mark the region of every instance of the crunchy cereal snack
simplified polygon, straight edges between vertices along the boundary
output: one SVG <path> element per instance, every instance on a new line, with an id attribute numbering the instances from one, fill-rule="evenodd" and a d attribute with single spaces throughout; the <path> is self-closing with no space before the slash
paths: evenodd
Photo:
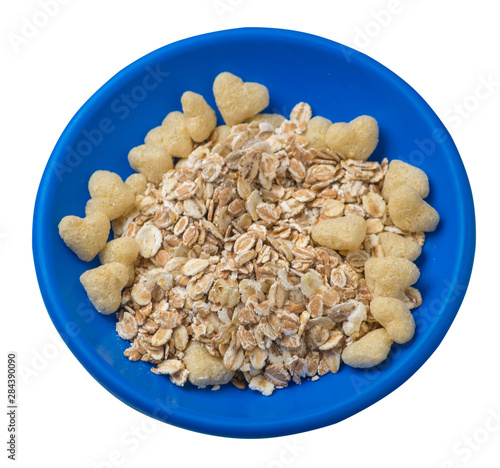
<path id="1" fill-rule="evenodd" d="M 91 197 L 86 206 L 86 216 L 96 212 L 101 212 L 105 214 L 111 222 L 122 215 L 135 203 L 135 197 L 134 193 L 128 185 L 124 183 L 119 175 L 112 172 L 99 170 L 93 173 L 89 181 L 88 186 Z"/>
<path id="2" fill-rule="evenodd" d="M 181 102 L 183 111 L 186 121 L 186 125 L 192 139 L 196 142 L 201 142 L 207 139 L 215 128 L 216 128 L 217 120 L 215 112 L 207 103 L 201 95 L 187 90 L 181 97 Z"/>
<path id="3" fill-rule="evenodd" d="M 413 238 L 404 236 L 391 232 L 385 231 L 378 234 L 378 239 L 383 252 L 384 256 L 391 256 L 405 258 L 413 262 L 420 256 L 422 248 Z"/>
<path id="4" fill-rule="evenodd" d="M 365 238 L 366 232 L 366 222 L 362 217 L 352 214 L 341 217 L 322 220 L 313 226 L 311 233 L 312 239 L 321 245 L 336 250 L 354 250 L 359 248 Z"/>
<path id="5" fill-rule="evenodd" d="M 145 144 L 160 147 L 166 150 L 168 154 L 174 157 L 185 158 L 189 156 L 193 148 L 192 140 L 186 125 L 186 120 L 182 112 L 175 111 L 168 114 L 163 121 L 161 126 L 156 127 L 149 131 L 145 138 Z"/>
<path id="6" fill-rule="evenodd" d="M 232 379 L 234 372 L 228 371 L 223 362 L 222 358 L 215 357 L 210 354 L 202 343 L 191 341 L 187 347 L 183 358 L 182 359 L 189 373 L 188 378 L 191 383 L 199 387 L 205 387 L 209 385 L 219 385 L 227 383 Z"/>
<path id="7" fill-rule="evenodd" d="M 242 79 L 228 72 L 223 72 L 216 76 L 213 86 L 213 91 L 217 106 L 227 126 L 232 126 L 238 124 L 254 116 L 264 109 L 269 105 L 269 94 L 267 88 L 261 84 L 249 82 L 243 82 Z"/>
<path id="8" fill-rule="evenodd" d="M 106 244 L 110 229 L 110 223 L 106 215 L 100 212 L 96 212 L 83 218 L 75 216 L 67 216 L 63 218 L 59 224 L 59 232 L 60 236 L 68 247 L 82 260 L 87 261 L 91 261 Z"/>
<path id="9" fill-rule="evenodd" d="M 307 141 L 307 146 L 322 150 L 328 147 L 326 140 L 326 134 L 332 123 L 331 121 L 323 117 L 319 116 L 315 116 L 307 123 L 307 127 L 304 135 Z"/>
<path id="10" fill-rule="evenodd" d="M 139 253 L 139 248 L 136 238 L 122 237 L 108 242 L 98 255 L 102 265 L 110 263 L 117 262 L 127 266 L 129 273 L 129 279 L 126 286 L 132 285 L 135 277 L 135 271 L 134 264 Z"/>
<path id="11" fill-rule="evenodd" d="M 329 127 L 325 137 L 327 145 L 333 150 L 337 151 L 347 158 L 365 161 L 373 152 L 378 144 L 379 132 L 377 121 L 373 117 L 362 115 L 348 123 L 342 122 L 334 123 Z"/>
<path id="12" fill-rule="evenodd" d="M 383 257 L 381 258 L 371 258 L 366 261 L 364 265 L 366 281 L 369 290 L 374 296 L 397 297 L 408 287 L 415 283 L 418 279 L 420 275 L 418 267 L 407 259 L 395 257 Z"/>
<path id="13" fill-rule="evenodd" d="M 399 299 L 388 297 L 375 297 L 370 304 L 370 310 L 373 316 L 385 329 L 393 341 L 400 344 L 406 343 L 413 338 L 415 331 L 415 322 L 411 313 L 407 306 Z"/>
<path id="14" fill-rule="evenodd" d="M 171 155 L 162 147 L 144 144 L 131 149 L 128 155 L 128 160 L 130 165 L 134 170 L 139 172 L 147 178 L 147 180 L 155 184 L 159 184 L 161 181 L 164 174 L 169 170 L 173 168 L 173 160 Z M 145 189 L 141 192 L 144 193 Z"/>
<path id="15" fill-rule="evenodd" d="M 378 144 L 378 125 L 372 117 L 361 116 L 349 123 L 332 123 L 323 117 L 313 117 L 311 106 L 303 101 L 294 106 L 288 120 L 277 114 L 256 114 L 269 104 L 268 89 L 258 83 L 247 83 L 227 72 L 218 75 L 214 83 L 215 100 L 227 125 L 216 126 L 215 113 L 200 95 L 186 91 L 181 100 L 183 111 L 168 114 L 161 126 L 149 131 L 144 144 L 130 151 L 129 162 L 137 171 L 124 184 L 118 176 L 100 171 L 93 176 L 90 208 L 96 210 L 99 202 L 113 220 L 114 241 L 100 240 L 86 220 L 62 220 L 61 235 L 74 250 L 90 258 L 100 250 L 101 267 L 85 272 L 80 279 L 95 307 L 104 314 L 118 310 L 116 333 L 132 345 L 123 353 L 130 359 L 153 363 L 152 373 L 168 376 L 173 384 L 182 386 L 188 381 L 199 387 L 213 386 L 213 390 L 230 381 L 239 389 L 249 388 L 268 396 L 290 384 L 338 372 L 342 360 L 351 367 L 375 367 L 387 357 L 393 341 L 404 343 L 411 339 L 416 327 L 410 310 L 423 304 L 420 292 L 411 286 L 418 280 L 419 270 L 413 263 L 422 249 L 431 212 L 413 188 L 424 180 L 418 170 L 398 163 L 365 161 Z M 110 224 L 106 215 L 95 211 L 102 225 L 97 231 L 108 234 Z M 172 166 L 172 156 L 184 158 Z M 101 180 L 111 180 L 111 190 Z M 124 193 L 131 195 L 126 207 Z M 385 184 L 388 170 L 392 182 Z"/>
<path id="16" fill-rule="evenodd" d="M 388 205 L 388 210 L 394 225 L 404 231 L 415 232 L 430 232 L 435 230 L 439 221 L 439 215 L 435 209 L 423 200 L 415 189 L 407 185 L 402 185 L 392 190 Z"/>
<path id="17" fill-rule="evenodd" d="M 389 165 L 389 169 L 385 178 L 382 190 L 382 194 L 385 200 L 388 201 L 393 190 L 401 185 L 409 185 L 417 191 L 421 198 L 426 198 L 429 193 L 429 183 L 427 175 L 421 169 L 399 160 L 392 160 Z"/>
<path id="18" fill-rule="evenodd" d="M 134 173 L 125 180 L 125 184 L 127 184 L 136 196 L 141 195 L 146 191 L 147 185 L 148 180 L 147 180 L 146 176 L 140 173 Z"/>
<path id="19" fill-rule="evenodd" d="M 101 313 L 107 315 L 116 311 L 119 307 L 121 303 L 121 292 L 129 279 L 129 273 L 127 267 L 120 263 L 114 262 L 86 271 L 80 276 L 80 280 L 87 293 L 90 300 L 96 309 Z"/>
<path id="20" fill-rule="evenodd" d="M 344 363 L 352 367 L 361 368 L 368 368 L 376 366 L 386 359 L 390 351 L 393 342 L 387 331 L 383 328 L 379 328 L 368 333 L 359 340 L 349 344 L 342 352 L 342 359 Z"/>
<path id="21" fill-rule="evenodd" d="M 214 131 L 215 139 L 215 143 L 221 143 L 227 140 L 231 132 L 231 128 L 226 125 L 221 125 L 216 127 Z"/>

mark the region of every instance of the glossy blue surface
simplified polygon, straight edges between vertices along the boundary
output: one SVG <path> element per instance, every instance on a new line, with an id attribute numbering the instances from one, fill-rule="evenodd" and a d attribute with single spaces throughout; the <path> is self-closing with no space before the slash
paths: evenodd
<path id="1" fill-rule="evenodd" d="M 293 31 L 252 28 L 223 31 L 187 39 L 164 47 L 138 60 L 117 74 L 91 97 L 69 123 L 52 153 L 40 184 L 35 208 L 33 230 L 33 252 L 39 284 L 50 317 L 68 346 L 89 373 L 114 395 L 137 410 L 171 424 L 205 433 L 235 437 L 271 437 L 300 432 L 339 422 L 383 398 L 404 382 L 428 359 L 446 334 L 461 304 L 471 273 L 475 244 L 475 223 L 472 196 L 464 167 L 450 135 L 425 101 L 406 83 L 379 63 L 360 53 L 329 40 Z M 362 113 L 376 117 L 380 127 L 380 142 L 372 159 L 398 158 L 422 168 L 429 175 L 431 190 L 428 200 L 440 213 L 441 221 L 436 232 L 428 234 L 422 256 L 416 261 L 422 272 L 418 285 L 425 303 L 413 312 L 418 326 L 416 336 L 407 346 L 393 346 L 389 359 L 378 368 L 365 370 L 342 367 L 339 373 L 277 391 L 269 398 L 228 385 L 216 392 L 172 385 L 167 377 L 153 375 L 148 363 L 128 361 L 122 354 L 129 345 L 115 334 L 115 316 L 99 315 L 88 300 L 78 278 L 86 269 L 98 266 L 98 259 L 88 264 L 81 261 L 59 239 L 57 226 L 62 217 L 69 214 L 84 215 L 84 207 L 88 197 L 87 182 L 93 172 L 100 169 L 115 171 L 124 178 L 133 172 L 126 161 L 129 149 L 142 143 L 147 130 L 160 124 L 167 112 L 181 110 L 180 97 L 186 89 L 201 93 L 212 107 L 216 108 L 211 88 L 215 75 L 227 70 L 249 81 L 260 82 L 269 88 L 271 99 L 268 111 L 288 115 L 295 103 L 302 101 L 310 103 L 314 113 L 336 121 L 348 121 Z"/>

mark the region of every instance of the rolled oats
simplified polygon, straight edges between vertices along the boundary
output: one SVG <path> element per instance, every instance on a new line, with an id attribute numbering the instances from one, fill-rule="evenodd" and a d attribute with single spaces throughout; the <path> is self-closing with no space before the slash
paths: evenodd
<path id="1" fill-rule="evenodd" d="M 312 108 L 302 101 L 293 108 L 289 118 L 256 113 L 268 104 L 267 89 L 255 83 L 245 83 L 227 72 L 218 76 L 214 88 L 216 102 L 228 126 L 215 127 L 214 115 L 202 96 L 187 92 L 183 98 L 184 113 L 170 113 L 162 126 L 149 132 L 146 144 L 159 146 L 136 162 L 143 175 L 134 184 L 136 202 L 113 222 L 114 236 L 136 240 L 140 256 L 127 262 L 129 283 L 123 292 L 116 330 L 120 337 L 133 343 L 124 353 L 132 361 L 143 360 L 157 365 L 152 372 L 167 375 L 173 383 L 182 387 L 188 379 L 197 386 L 213 385 L 213 390 L 230 381 L 241 390 L 247 386 L 266 395 L 293 382 L 338 372 L 341 360 L 360 368 L 383 361 L 397 332 L 394 324 L 379 311 L 373 315 L 369 308 L 376 293 L 408 310 L 422 305 L 421 292 L 410 286 L 418 276 L 417 268 L 408 260 L 415 259 L 425 241 L 424 233 L 411 212 L 404 212 L 399 199 L 389 197 L 400 192 L 400 178 L 408 191 L 425 176 L 404 164 L 383 162 L 366 161 L 378 142 L 378 126 L 373 118 L 364 115 L 348 123 L 333 123 L 321 117 L 312 118 Z M 392 288 L 392 276 L 386 272 L 388 263 L 406 263 L 413 277 Z M 187 159 L 173 169 L 163 148 L 173 148 L 176 130 L 182 130 L 181 147 L 170 153 Z M 412 192 L 407 196 L 419 210 L 430 209 Z M 206 123 L 193 103 L 203 103 L 203 113 L 211 118 Z M 390 338 L 374 315 L 378 315 L 392 333 Z M 383 187 L 386 174 L 391 178 L 391 187 Z M 245 98 L 252 104 L 248 109 L 242 104 Z"/>

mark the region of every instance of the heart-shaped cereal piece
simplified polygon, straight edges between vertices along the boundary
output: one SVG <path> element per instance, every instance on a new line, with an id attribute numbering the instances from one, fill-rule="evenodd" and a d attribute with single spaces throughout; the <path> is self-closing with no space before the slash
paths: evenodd
<path id="1" fill-rule="evenodd" d="M 223 72 L 216 77 L 213 86 L 213 91 L 217 106 L 225 122 L 229 127 L 240 123 L 256 115 L 269 105 L 269 92 L 265 86 L 257 83 L 249 82 L 243 82 L 242 79 L 228 72 Z"/>
<path id="2" fill-rule="evenodd" d="M 421 198 L 426 198 L 429 193 L 429 183 L 427 175 L 421 169 L 399 160 L 392 160 L 390 164 L 384 180 L 384 184 L 382 190 L 382 195 L 386 201 L 388 201 L 393 190 L 401 185 L 408 185 L 412 187 L 417 191 Z"/>
<path id="3" fill-rule="evenodd" d="M 129 272 L 127 267 L 120 263 L 114 262 L 86 271 L 80 276 L 80 280 L 87 293 L 90 300 L 96 309 L 101 313 L 107 315 L 116 311 L 119 307 L 121 303 L 121 292 L 129 280 Z"/>
<path id="4" fill-rule="evenodd" d="M 161 126 L 154 128 L 148 132 L 145 138 L 145 144 L 164 148 L 172 157 L 187 158 L 193 150 L 192 140 L 187 127 L 185 117 L 182 112 L 175 111 L 168 114 L 163 121 Z"/>
<path id="5" fill-rule="evenodd" d="M 387 297 L 375 297 L 370 304 L 370 311 L 374 317 L 386 330 L 392 340 L 399 344 L 405 343 L 409 341 L 413 338 L 415 331 L 415 322 L 411 313 L 405 303 L 398 299 Z"/>
<path id="6" fill-rule="evenodd" d="M 231 132 L 231 128 L 226 125 L 221 125 L 216 127 L 214 131 L 215 135 L 215 140 L 214 144 L 223 143 L 229 136 Z"/>
<path id="7" fill-rule="evenodd" d="M 366 115 L 362 115 L 348 123 L 342 122 L 335 123 L 330 126 L 325 136 L 326 142 L 330 149 L 337 151 L 349 159 L 366 160 L 373 152 L 378 144 L 379 136 L 379 130 L 377 122 L 374 118 Z"/>
<path id="8" fill-rule="evenodd" d="M 186 126 L 192 138 L 195 142 L 201 142 L 207 139 L 215 128 L 217 124 L 217 120 L 215 112 L 208 104 L 205 100 L 202 95 L 187 90 L 181 97 L 181 102 L 184 115 L 186 119 Z"/>
<path id="9" fill-rule="evenodd" d="M 111 221 L 123 215 L 135 202 L 135 195 L 129 186 L 125 184 L 119 175 L 112 172 L 102 170 L 94 172 L 89 181 L 88 186 L 91 197 L 86 206 L 86 215 L 98 212 L 104 213 L 108 218 Z"/>
<path id="10" fill-rule="evenodd" d="M 389 214 L 395 226 L 404 231 L 417 232 L 430 232 L 435 230 L 439 221 L 439 215 L 435 209 L 422 199 L 416 190 L 408 185 L 401 185 L 393 190 L 389 199 L 388 208 Z"/>
<path id="11" fill-rule="evenodd" d="M 145 144 L 131 149 L 128 155 L 128 160 L 131 167 L 142 174 L 151 182 L 158 185 L 167 171 L 173 168 L 173 160 L 171 156 L 164 148 Z"/>
<path id="12" fill-rule="evenodd" d="M 67 246 L 81 259 L 85 261 L 90 261 L 103 249 L 106 244 L 110 229 L 110 223 L 106 215 L 101 212 L 95 212 L 83 218 L 75 216 L 67 216 L 63 218 L 59 224 L 59 234 Z"/>
<path id="13" fill-rule="evenodd" d="M 325 139 L 328 130 L 333 123 L 329 120 L 320 116 L 315 116 L 307 123 L 307 127 L 304 135 L 308 142 L 308 147 L 312 147 L 316 149 L 326 149 L 327 145 Z"/>
<path id="14" fill-rule="evenodd" d="M 382 249 L 384 256 L 391 256 L 405 258 L 411 261 L 415 261 L 420 256 L 422 249 L 418 243 L 410 237 L 406 237 L 392 232 L 382 232 L 377 235 L 379 243 Z"/>
<path id="15" fill-rule="evenodd" d="M 349 344 L 342 352 L 342 359 L 344 363 L 352 367 L 359 368 L 368 368 L 376 366 L 386 359 L 390 351 L 393 342 L 387 331 L 383 328 L 379 328 L 368 333 L 358 340 Z"/>
<path id="16" fill-rule="evenodd" d="M 418 280 L 420 273 L 416 265 L 407 259 L 387 256 L 378 258 L 372 257 L 365 264 L 365 277 L 368 288 L 374 296 L 393 297 L 400 297 L 402 292 Z"/>
<path id="17" fill-rule="evenodd" d="M 365 238 L 366 234 L 366 223 L 363 217 L 350 214 L 345 216 L 331 219 L 325 219 L 318 222 L 312 227 L 311 236 L 314 241 L 323 246 L 337 250 L 351 250 L 358 249 Z"/>
<path id="18" fill-rule="evenodd" d="M 101 252 L 98 255 L 102 265 L 110 263 L 117 262 L 127 266 L 129 273 L 129 279 L 126 286 L 132 285 L 135 277 L 135 269 L 134 264 L 137 259 L 139 252 L 139 246 L 135 238 L 129 237 L 121 237 L 108 242 Z"/>
<path id="19" fill-rule="evenodd" d="M 126 178 L 125 182 L 133 192 L 136 196 L 144 194 L 147 188 L 148 181 L 146 176 L 140 173 L 135 173 Z"/>

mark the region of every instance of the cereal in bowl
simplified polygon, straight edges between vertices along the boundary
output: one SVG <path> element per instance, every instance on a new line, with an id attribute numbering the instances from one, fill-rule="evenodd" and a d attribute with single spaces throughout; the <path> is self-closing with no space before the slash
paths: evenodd
<path id="1" fill-rule="evenodd" d="M 117 334 L 132 344 L 124 353 L 129 359 L 150 362 L 154 373 L 167 376 L 175 385 L 218 386 L 231 382 L 240 389 L 247 387 L 268 396 L 278 389 L 338 371 L 342 364 L 364 368 L 378 365 L 386 359 L 393 343 L 409 343 L 416 330 L 411 310 L 423 303 L 419 291 L 412 286 L 421 274 L 414 262 L 420 255 L 425 239 L 424 233 L 435 229 L 440 217 L 423 199 L 429 193 L 429 182 L 423 171 L 401 161 L 368 161 L 378 142 L 378 126 L 374 117 L 360 116 L 348 123 L 336 122 L 314 115 L 309 104 L 300 101 L 287 118 L 277 114 L 260 114 L 269 104 L 268 88 L 225 72 L 216 77 L 213 88 L 216 103 L 226 125 L 216 127 L 215 113 L 203 96 L 189 91 L 182 95 L 182 112 L 170 112 L 160 126 L 147 133 L 145 144 L 132 149 L 128 161 L 140 174 L 131 176 L 120 186 L 120 202 L 113 211 L 104 206 L 101 215 L 112 222 L 115 241 L 91 243 L 85 258 L 99 253 L 103 266 L 82 275 L 82 282 L 99 311 L 106 313 L 117 311 Z"/>

